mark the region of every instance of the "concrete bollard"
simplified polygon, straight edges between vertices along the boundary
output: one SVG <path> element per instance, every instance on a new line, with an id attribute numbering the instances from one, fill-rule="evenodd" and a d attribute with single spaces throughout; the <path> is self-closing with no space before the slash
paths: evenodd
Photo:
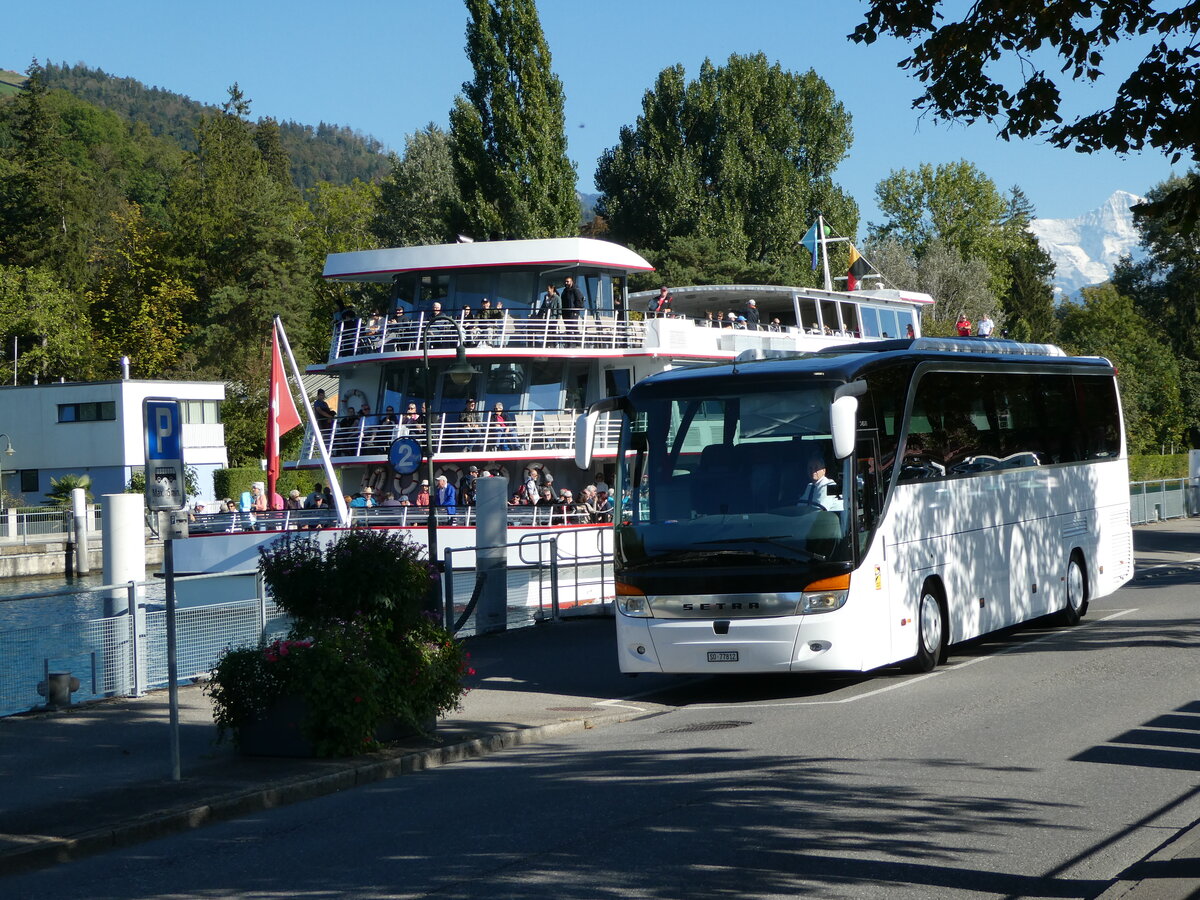
<path id="1" fill-rule="evenodd" d="M 478 634 L 504 631 L 507 627 L 507 520 L 508 482 L 507 478 L 492 477 L 478 479 L 476 498 L 476 570 L 485 580 L 476 609 L 476 630 Z"/>

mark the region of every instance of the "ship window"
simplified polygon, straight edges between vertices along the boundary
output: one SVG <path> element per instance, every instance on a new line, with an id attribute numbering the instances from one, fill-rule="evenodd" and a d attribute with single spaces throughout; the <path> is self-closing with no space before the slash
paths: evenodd
<path id="1" fill-rule="evenodd" d="M 531 368 L 527 408 L 541 410 L 556 410 L 560 408 L 564 380 L 563 363 L 557 360 L 551 361 L 535 361 Z"/>
<path id="2" fill-rule="evenodd" d="M 802 299 L 798 301 L 800 312 L 799 325 L 807 332 L 812 332 L 819 327 L 815 300 Z"/>
<path id="3" fill-rule="evenodd" d="M 831 331 L 839 331 L 841 327 L 837 311 L 837 303 L 833 301 L 820 301 L 821 322 L 827 333 Z"/>
<path id="4" fill-rule="evenodd" d="M 485 298 L 492 298 L 492 273 L 484 271 L 471 271 L 460 273 L 456 276 L 454 298 L 452 304 L 453 311 L 457 312 L 469 305 L 476 313 L 481 307 L 481 301 Z"/>
<path id="5" fill-rule="evenodd" d="M 449 275 L 423 275 L 420 281 L 420 299 L 422 304 L 427 306 L 435 301 L 443 301 L 447 298 L 449 290 Z"/>
<path id="6" fill-rule="evenodd" d="M 394 277 L 391 294 L 391 310 L 401 306 L 407 309 L 411 309 L 416 300 L 416 289 L 413 275 L 409 273 L 404 273 Z"/>
<path id="7" fill-rule="evenodd" d="M 867 337 L 878 337 L 880 334 L 879 317 L 877 308 L 867 307 L 861 307 L 860 312 L 862 323 L 862 336 Z"/>
<path id="8" fill-rule="evenodd" d="M 535 272 L 502 272 L 497 275 L 495 290 L 496 298 L 503 302 L 504 308 L 514 315 L 522 315 L 530 309 L 537 290 L 537 277 Z"/>
<path id="9" fill-rule="evenodd" d="M 861 328 L 858 317 L 858 308 L 855 304 L 843 302 L 841 305 L 841 312 L 844 325 L 846 331 L 857 336 L 861 334 Z"/>
<path id="10" fill-rule="evenodd" d="M 897 320 L 896 312 L 892 309 L 879 310 L 881 337 L 888 337 L 892 338 L 901 337 Z"/>

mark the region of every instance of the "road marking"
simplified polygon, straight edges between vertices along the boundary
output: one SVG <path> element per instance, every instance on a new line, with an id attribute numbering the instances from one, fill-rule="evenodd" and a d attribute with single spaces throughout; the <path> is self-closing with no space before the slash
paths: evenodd
<path id="1" fill-rule="evenodd" d="M 1033 643 L 1063 635 L 1063 631 L 1053 631 L 1016 644 L 1002 647 L 990 653 L 960 662 L 954 663 L 924 674 L 862 694 L 846 698 L 823 700 L 803 700 L 782 702 L 739 704 L 701 704 L 680 708 L 685 709 L 717 710 L 722 709 L 778 708 L 803 706 L 836 705 L 853 703 L 913 685 L 928 679 L 949 674 L 975 664 L 1021 649 Z M 1113 620 L 1135 612 L 1139 608 L 1129 608 L 1115 612 L 1100 619 L 1085 623 L 1085 627 Z"/>

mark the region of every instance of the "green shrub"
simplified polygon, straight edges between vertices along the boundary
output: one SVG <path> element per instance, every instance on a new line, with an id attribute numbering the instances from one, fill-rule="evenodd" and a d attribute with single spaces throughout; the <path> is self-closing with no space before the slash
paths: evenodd
<path id="1" fill-rule="evenodd" d="M 214 494 L 217 499 L 226 498 L 238 499 L 243 492 L 249 491 L 252 484 L 259 481 L 266 483 L 266 473 L 257 467 L 222 468 L 213 473 Z M 277 492 L 285 498 L 293 488 L 305 496 L 312 491 L 314 483 L 318 480 L 311 472 L 304 470 L 283 470 L 277 481 Z"/>
<path id="2" fill-rule="evenodd" d="M 380 728 L 398 722 L 416 730 L 457 706 L 465 690 L 462 676 L 473 674 L 461 643 L 421 612 L 428 593 L 430 570 L 421 548 L 401 533 L 359 530 L 348 532 L 324 549 L 316 538 L 288 535 L 261 552 L 259 569 L 277 604 L 293 617 L 288 639 L 226 651 L 213 669 L 208 688 L 221 738 L 230 732 L 237 741 L 240 727 L 259 720 L 280 701 L 301 699 L 305 713 L 301 728 L 319 756 L 344 756 L 375 749 Z"/>

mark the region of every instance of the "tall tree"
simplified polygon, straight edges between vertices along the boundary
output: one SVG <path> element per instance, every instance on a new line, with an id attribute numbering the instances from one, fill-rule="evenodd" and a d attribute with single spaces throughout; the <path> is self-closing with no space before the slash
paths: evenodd
<path id="1" fill-rule="evenodd" d="M 195 292 L 171 272 L 162 252 L 166 236 L 146 222 L 139 207 L 135 205 L 124 215 L 116 215 L 118 237 L 96 248 L 101 271 L 97 288 L 88 294 L 97 351 L 103 363 L 115 369 L 115 361 L 123 356 L 129 356 L 131 372 L 138 378 L 163 378 L 175 373 L 184 336 L 184 318 L 196 301 Z"/>
<path id="2" fill-rule="evenodd" d="M 206 115 L 197 131 L 198 152 L 174 184 L 170 201 L 177 255 L 199 299 L 188 322 L 189 346 L 200 372 L 225 379 L 257 376 L 269 351 L 270 323 L 275 314 L 282 316 L 294 343 L 304 343 L 304 330 L 310 326 L 313 297 L 312 277 L 300 238 L 306 214 L 302 200 L 291 185 L 281 183 L 262 154 L 253 125 L 246 120 L 250 105 L 235 83 L 222 110 Z"/>
<path id="3" fill-rule="evenodd" d="M 474 70 L 474 80 L 463 84 L 463 95 L 458 96 L 449 116 L 454 168 L 462 200 L 458 216 L 461 229 L 477 239 L 513 239 L 577 235 L 580 215 L 575 188 L 576 170 L 566 154 L 563 93 L 560 79 L 551 71 L 551 55 L 543 34 L 534 0 L 465 0 L 470 17 L 467 28 L 467 52 Z"/>
<path id="4" fill-rule="evenodd" d="M 307 192 L 307 215 L 304 230 L 304 245 L 308 268 L 312 275 L 314 298 L 307 336 L 306 357 L 317 360 L 327 353 L 332 318 L 335 312 L 347 305 L 354 305 L 364 312 L 373 309 L 372 301 L 381 296 L 386 299 L 386 292 L 377 286 L 325 281 L 321 276 L 326 256 L 331 253 L 357 251 L 376 246 L 377 241 L 371 229 L 378 212 L 380 187 L 357 180 L 344 186 L 321 182 Z M 366 293 L 368 297 L 356 298 L 352 292 Z"/>
<path id="5" fill-rule="evenodd" d="M 1158 453 L 1163 446 L 1178 444 L 1185 426 L 1180 371 L 1161 330 L 1139 313 L 1130 298 L 1121 295 L 1110 282 L 1097 287 L 1083 288 L 1083 304 L 1066 304 L 1062 309 L 1060 339 L 1067 350 L 1076 354 L 1106 356 L 1116 365 L 1120 373 L 1118 381 L 1128 436 L 1129 450 L 1133 453 Z"/>
<path id="6" fill-rule="evenodd" d="M 927 89 L 913 104 L 947 120 L 995 122 L 1003 139 L 1045 136 L 1055 145 L 1090 152 L 1105 149 L 1123 153 L 1149 146 L 1160 150 L 1176 161 L 1184 157 L 1200 163 L 1200 13 L 1200 0 L 1163 4 L 1118 0 L 1083 0 L 1053 4 L 1035 0 L 962 4 L 939 0 L 870 0 L 866 18 L 849 37 L 868 45 L 887 32 L 915 44 L 912 54 L 899 65 L 914 72 Z M 1062 75 L 1072 81 L 1097 82 L 1106 72 L 1105 57 L 1131 42 L 1145 45 L 1146 54 L 1118 86 L 1114 97 L 1095 113 L 1064 122 L 1058 77 L 1039 64 L 1057 57 Z M 1172 186 L 1141 212 L 1194 223 L 1200 214 L 1200 184 L 1184 182 Z"/>
<path id="7" fill-rule="evenodd" d="M 1028 228 L 1035 215 L 1033 205 L 1019 187 L 1013 186 L 1009 192 L 1002 227 L 1005 262 L 1009 278 L 1001 296 L 1002 326 L 1011 338 L 1019 341 L 1051 343 L 1056 339 L 1057 325 L 1054 308 L 1054 261 Z"/>
<path id="8" fill-rule="evenodd" d="M 5 380 L 11 384 L 14 379 L 13 366 L 17 369 L 16 380 L 27 384 L 35 378 L 44 381 L 63 377 L 75 380 L 91 377 L 95 357 L 86 307 L 77 293 L 70 290 L 52 273 L 43 269 L 0 265 L 0 338 L 4 355 L 7 360 Z M 16 359 L 11 352 L 16 341 Z"/>
<path id="9" fill-rule="evenodd" d="M 82 280 L 85 270 L 87 234 L 83 226 L 91 195 L 90 184 L 83 172 L 64 155 L 61 123 L 47 90 L 40 65 L 35 60 L 27 71 L 28 78 L 15 98 L 10 127 L 13 145 L 0 168 L 0 262 L 24 267 L 45 265 L 69 282 Z"/>
<path id="10" fill-rule="evenodd" d="M 371 232 L 383 246 L 404 246 L 442 243 L 454 240 L 454 223 L 456 212 L 462 205 L 460 192 L 454 174 L 450 136 L 435 124 L 430 122 L 425 128 L 407 136 L 404 157 L 392 157 L 390 173 L 380 182 L 377 212 L 371 224 Z"/>
<path id="11" fill-rule="evenodd" d="M 1184 226 L 1164 220 L 1143 217 L 1135 220 L 1148 258 L 1136 263 L 1126 258 L 1117 265 L 1113 278 L 1118 290 L 1131 297 L 1143 315 L 1161 326 L 1177 355 L 1200 361 L 1200 227 Z M 1183 190 L 1200 189 L 1200 173 L 1193 171 L 1182 177 L 1173 177 L 1146 192 L 1150 203 L 1159 202 L 1171 194 Z"/>
<path id="12" fill-rule="evenodd" d="M 596 211 L 605 218 L 614 239 L 638 247 L 662 268 L 671 267 L 671 246 L 692 253 L 697 242 L 715 241 L 724 259 L 741 260 L 744 267 L 757 268 L 762 279 L 810 283 L 813 276 L 797 243 L 820 212 L 843 233 L 853 233 L 858 223 L 858 206 L 831 178 L 852 143 L 851 119 L 826 82 L 812 71 L 797 76 L 759 55 L 733 56 L 720 68 L 705 60 L 696 80 L 687 83 L 681 64 L 663 70 L 643 97 L 642 112 L 634 126 L 622 128 L 618 144 L 602 154 L 595 183 L 601 194 Z M 727 277 L 729 266 L 722 263 L 710 278 Z"/>

